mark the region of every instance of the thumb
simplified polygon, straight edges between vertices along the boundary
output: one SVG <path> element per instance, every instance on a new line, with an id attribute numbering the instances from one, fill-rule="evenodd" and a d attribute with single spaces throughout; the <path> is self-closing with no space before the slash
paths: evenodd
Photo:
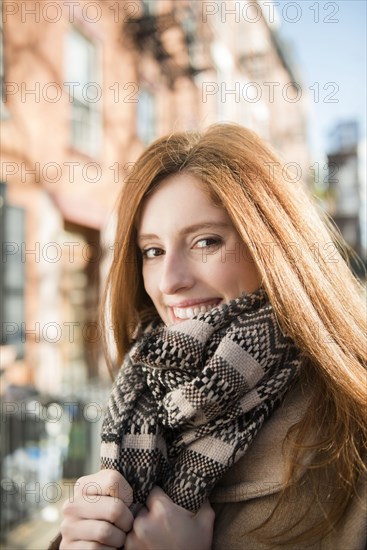
<path id="1" fill-rule="evenodd" d="M 112 496 L 119 499 L 123 501 L 127 507 L 130 507 L 133 501 L 133 490 L 131 486 L 128 482 L 119 472 L 115 472 L 113 483 L 106 489 L 106 496 Z"/>
<path id="2" fill-rule="evenodd" d="M 196 514 L 196 516 L 197 520 L 207 525 L 212 525 L 214 522 L 215 517 L 215 513 L 209 501 L 207 499 L 199 509 Z"/>
<path id="3" fill-rule="evenodd" d="M 154 486 L 148 496 L 146 502 L 146 506 L 149 510 L 161 508 L 165 510 L 171 509 L 171 510 L 175 509 L 179 510 L 184 513 L 191 517 L 195 517 L 195 513 L 192 512 L 184 508 L 177 504 L 158 486 Z"/>

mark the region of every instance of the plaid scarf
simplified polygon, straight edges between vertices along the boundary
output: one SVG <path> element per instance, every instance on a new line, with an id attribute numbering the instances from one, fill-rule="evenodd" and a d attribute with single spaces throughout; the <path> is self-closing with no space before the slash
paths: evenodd
<path id="1" fill-rule="evenodd" d="M 261 289 L 253 294 L 244 294 L 240 297 L 193 318 L 168 327 L 158 320 L 143 329 L 127 355 L 113 387 L 102 429 L 101 467 L 119 470 L 133 488 L 134 500 L 132 510 L 136 510 L 143 504 L 154 485 L 160 486 L 176 504 L 195 512 L 208 497 L 213 487 L 222 475 L 244 454 L 265 421 L 280 402 L 297 376 L 301 361 L 299 352 L 289 337 L 283 334 L 265 291 Z"/>

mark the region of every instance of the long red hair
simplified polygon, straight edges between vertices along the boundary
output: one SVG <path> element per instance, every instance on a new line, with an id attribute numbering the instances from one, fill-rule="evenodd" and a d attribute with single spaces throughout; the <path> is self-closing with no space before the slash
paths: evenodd
<path id="1" fill-rule="evenodd" d="M 312 386 L 312 398 L 307 412 L 291 433 L 294 451 L 289 471 L 289 481 L 295 480 L 300 455 L 317 427 L 322 436 L 315 449 L 322 458 L 312 468 L 332 467 L 338 474 L 340 489 L 324 517 L 306 533 L 304 537 L 320 536 L 340 518 L 354 490 L 363 465 L 361 457 L 366 447 L 366 318 L 362 286 L 353 275 L 341 254 L 337 236 L 320 216 L 301 183 L 290 183 L 290 178 L 285 179 L 281 164 L 270 148 L 254 132 L 233 124 L 217 124 L 202 133 L 176 133 L 155 141 L 138 159 L 122 191 L 119 204 L 116 237 L 118 250 L 109 272 L 103 303 L 104 318 L 109 317 L 108 327 L 112 326 L 117 355 L 116 365 L 120 365 L 130 345 L 134 329 L 139 321 L 154 313 L 152 304 L 144 289 L 136 240 L 135 224 L 144 197 L 167 176 L 179 172 L 187 172 L 199 178 L 212 199 L 226 209 L 243 241 L 250 249 L 271 302 L 283 327 L 301 349 L 307 366 L 307 377 Z"/>

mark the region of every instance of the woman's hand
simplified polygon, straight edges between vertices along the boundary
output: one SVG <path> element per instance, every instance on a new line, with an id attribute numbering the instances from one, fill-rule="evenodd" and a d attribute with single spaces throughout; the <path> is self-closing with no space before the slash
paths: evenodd
<path id="1" fill-rule="evenodd" d="M 135 518 L 132 531 L 126 536 L 125 550 L 210 550 L 211 546 L 215 513 L 209 503 L 205 503 L 196 514 L 192 513 L 177 505 L 159 488 L 155 486 L 149 495 L 144 508 L 138 514 Z"/>
<path id="2" fill-rule="evenodd" d="M 63 506 L 64 519 L 61 525 L 62 540 L 60 546 L 60 550 L 71 550 L 78 549 L 82 550 L 97 549 L 118 549 L 124 545 L 127 532 L 133 527 L 133 517 L 128 507 L 132 501 L 132 489 L 123 476 L 115 470 L 103 470 L 98 473 L 80 478 L 75 484 L 74 495 Z"/>

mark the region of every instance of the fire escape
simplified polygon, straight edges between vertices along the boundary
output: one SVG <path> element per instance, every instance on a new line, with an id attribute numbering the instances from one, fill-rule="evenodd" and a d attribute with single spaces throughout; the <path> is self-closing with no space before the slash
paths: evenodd
<path id="1" fill-rule="evenodd" d="M 194 54 L 196 39 L 196 24 L 194 14 L 173 7 L 171 12 L 160 14 L 145 13 L 141 16 L 128 19 L 124 28 L 125 36 L 131 41 L 131 45 L 142 55 L 150 55 L 156 60 L 160 67 L 161 73 L 170 89 L 173 89 L 178 78 L 185 77 L 193 78 L 194 76 L 207 69 L 207 67 L 199 67 L 194 65 Z"/>

